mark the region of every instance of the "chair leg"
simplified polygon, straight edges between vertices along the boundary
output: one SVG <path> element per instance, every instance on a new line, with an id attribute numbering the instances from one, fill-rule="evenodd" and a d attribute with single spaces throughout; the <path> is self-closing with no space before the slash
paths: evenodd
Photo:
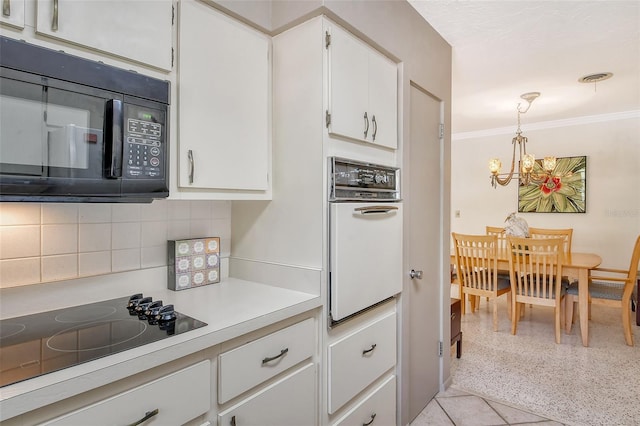
<path id="1" fill-rule="evenodd" d="M 573 296 L 566 296 L 564 301 L 565 307 L 565 333 L 570 335 L 571 331 L 573 322 L 574 310 L 574 300 Z"/>
<path id="2" fill-rule="evenodd" d="M 625 339 L 626 344 L 630 346 L 634 346 L 633 338 L 633 334 L 631 328 L 631 313 L 629 309 L 630 304 L 622 302 L 622 320 Z"/>
<path id="3" fill-rule="evenodd" d="M 521 303 L 514 302 L 513 304 L 513 308 L 512 315 L 513 313 L 511 332 L 512 335 L 515 335 L 517 331 L 517 324 L 519 320 L 520 316 L 520 309 Z"/>
<path id="4" fill-rule="evenodd" d="M 563 301 L 564 300 L 560 300 L 562 301 L 556 302 L 556 305 L 554 309 L 555 319 L 554 323 L 555 327 L 555 338 L 556 344 L 562 343 L 561 342 L 561 309 Z"/>
<path id="5" fill-rule="evenodd" d="M 507 311 L 509 319 L 512 320 L 513 316 L 512 315 L 512 294 L 513 293 L 509 292 L 507 294 Z"/>
<path id="6" fill-rule="evenodd" d="M 496 297 L 494 298 L 493 299 L 493 328 L 494 332 L 499 330 L 498 329 L 498 301 L 497 303 L 498 298 Z"/>
<path id="7" fill-rule="evenodd" d="M 466 299 L 467 295 L 462 290 L 462 286 L 460 290 L 461 309 L 461 315 L 465 315 L 466 313 Z"/>

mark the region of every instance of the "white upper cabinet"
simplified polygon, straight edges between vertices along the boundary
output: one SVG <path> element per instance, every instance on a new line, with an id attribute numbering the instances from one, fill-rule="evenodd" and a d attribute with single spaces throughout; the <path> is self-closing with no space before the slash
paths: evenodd
<path id="1" fill-rule="evenodd" d="M 115 55 L 164 70 L 172 70 L 172 0 L 38 0 L 36 28 L 37 33 Z"/>
<path id="2" fill-rule="evenodd" d="M 259 198 L 269 191 L 271 125 L 270 104 L 270 38 L 256 30 L 231 18 L 211 7 L 196 1 L 181 1 L 179 13 L 178 37 L 178 189 L 203 189 L 221 192 L 222 196 L 233 200 L 244 191 L 244 198 Z"/>
<path id="3" fill-rule="evenodd" d="M 343 29 L 335 25 L 326 26 L 327 34 L 331 37 L 328 41 L 328 113 L 330 117 L 328 128 L 331 134 L 368 142 L 390 148 L 397 149 L 397 67 L 395 63 Z"/>
<path id="4" fill-rule="evenodd" d="M 0 22 L 17 28 L 24 28 L 25 24 L 25 0 L 0 0 Z"/>

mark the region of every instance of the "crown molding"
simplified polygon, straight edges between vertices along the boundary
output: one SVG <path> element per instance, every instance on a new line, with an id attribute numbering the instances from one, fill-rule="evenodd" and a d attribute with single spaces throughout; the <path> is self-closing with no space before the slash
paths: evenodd
<path id="1" fill-rule="evenodd" d="M 636 118 L 640 118 L 640 110 L 627 111 L 616 113 L 587 116 L 558 120 L 548 121 L 528 124 L 525 126 L 521 126 L 523 130 L 529 131 L 588 124 L 629 119 Z M 452 141 L 478 138 L 492 136 L 510 134 L 514 134 L 514 126 L 504 127 L 468 132 L 454 133 L 450 136 Z"/>

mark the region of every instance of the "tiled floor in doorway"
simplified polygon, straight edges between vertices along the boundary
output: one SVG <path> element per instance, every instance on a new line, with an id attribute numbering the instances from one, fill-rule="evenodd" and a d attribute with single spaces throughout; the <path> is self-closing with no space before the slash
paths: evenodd
<path id="1" fill-rule="evenodd" d="M 416 418 L 410 426 L 493 426 L 512 425 L 561 426 L 561 423 L 524 411 L 459 390 L 452 386 L 447 391 L 439 393 Z"/>

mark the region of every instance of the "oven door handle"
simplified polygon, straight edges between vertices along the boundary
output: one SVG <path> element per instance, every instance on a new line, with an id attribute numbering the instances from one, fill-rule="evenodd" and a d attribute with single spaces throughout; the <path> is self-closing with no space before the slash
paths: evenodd
<path id="1" fill-rule="evenodd" d="M 370 214 L 388 214 L 397 211 L 399 207 L 382 205 L 378 205 L 376 206 L 368 206 L 355 208 L 353 212 L 359 213 L 363 215 Z"/>

